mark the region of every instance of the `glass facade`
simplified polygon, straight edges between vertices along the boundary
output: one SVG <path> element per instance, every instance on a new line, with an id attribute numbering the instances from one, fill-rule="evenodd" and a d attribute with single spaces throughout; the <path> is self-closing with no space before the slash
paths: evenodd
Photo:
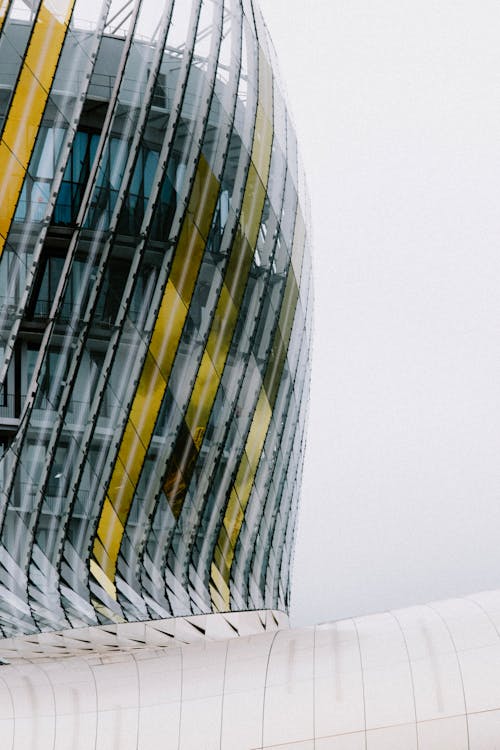
<path id="1" fill-rule="evenodd" d="M 29 5 L 13 0 L 0 11 L 0 437 L 0 632 L 5 635 L 248 609 L 288 611 L 290 567 L 303 454 L 308 393 L 312 303 L 307 205 L 295 140 L 260 11 L 253 0 L 166 0 L 160 10 L 149 0 L 125 3 L 66 0 Z"/>

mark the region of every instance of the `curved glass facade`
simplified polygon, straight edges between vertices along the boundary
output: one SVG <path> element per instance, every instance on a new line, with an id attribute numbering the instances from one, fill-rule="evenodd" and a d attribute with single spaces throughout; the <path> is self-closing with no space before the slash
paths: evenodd
<path id="1" fill-rule="evenodd" d="M 123 3 L 62 0 L 31 5 L 13 0 L 0 9 L 0 373 L 1 502 L 0 507 L 0 625 L 3 636 L 81 626 L 250 609 L 288 610 L 290 565 L 302 463 L 309 380 L 311 297 L 307 204 L 294 133 L 274 69 L 273 54 L 258 7 L 250 0 L 165 0 L 160 10 L 149 0 Z"/>

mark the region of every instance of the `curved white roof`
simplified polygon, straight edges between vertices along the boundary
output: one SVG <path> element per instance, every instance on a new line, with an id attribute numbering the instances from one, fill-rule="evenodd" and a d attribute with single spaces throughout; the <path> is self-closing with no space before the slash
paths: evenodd
<path id="1" fill-rule="evenodd" d="M 149 646 L 136 650 L 117 649 L 115 653 L 96 653 L 58 659 L 14 660 L 0 670 L 0 723 L 3 749 L 88 748 L 152 748 L 194 750 L 253 750 L 257 748 L 293 750 L 493 750 L 500 743 L 500 590 L 446 601 L 300 629 L 285 629 L 234 638 L 156 648 Z"/>

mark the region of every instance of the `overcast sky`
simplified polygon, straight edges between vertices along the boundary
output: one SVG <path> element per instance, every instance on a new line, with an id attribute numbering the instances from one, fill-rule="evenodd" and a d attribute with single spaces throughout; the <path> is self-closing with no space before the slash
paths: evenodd
<path id="1" fill-rule="evenodd" d="M 496 0 L 260 0 L 282 65 L 312 196 L 316 293 L 314 365 L 308 450 L 295 563 L 292 621 L 297 625 L 377 611 L 500 586 L 500 6 Z"/>

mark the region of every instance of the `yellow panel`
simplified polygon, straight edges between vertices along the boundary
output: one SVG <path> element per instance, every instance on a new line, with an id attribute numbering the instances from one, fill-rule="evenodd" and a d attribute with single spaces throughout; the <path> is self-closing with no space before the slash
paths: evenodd
<path id="1" fill-rule="evenodd" d="M 227 611 L 229 608 L 229 588 L 214 564 L 211 565 L 211 576 L 215 586 L 210 586 L 213 606 L 216 611 Z"/>
<path id="2" fill-rule="evenodd" d="M 121 520 L 123 525 L 125 524 L 127 515 L 126 504 L 126 499 L 133 490 L 134 486 L 126 469 L 120 458 L 117 458 L 117 462 L 108 489 L 108 499 L 110 496 L 113 500 L 113 505 L 118 516 Z M 129 468 L 130 473 L 134 472 Z"/>
<path id="3" fill-rule="evenodd" d="M 204 427 L 208 422 L 210 411 L 216 395 L 219 379 L 216 371 L 207 353 L 204 351 L 185 418 L 185 422 L 189 428 L 194 441 L 196 436 L 204 433 Z"/>
<path id="4" fill-rule="evenodd" d="M 99 523 L 97 536 L 102 540 L 108 561 L 104 573 L 111 580 L 113 587 L 118 555 L 126 521 L 153 432 L 155 422 L 165 393 L 204 252 L 205 240 L 200 231 L 206 236 L 216 204 L 219 184 L 209 167 L 205 159 L 201 157 L 195 175 L 193 189 L 185 218 L 183 222 L 176 251 L 152 335 L 148 351 L 119 449 Z M 94 558 L 99 559 L 99 539 L 95 537 L 93 550 Z M 202 433 L 194 426 L 193 439 L 201 441 Z M 109 508 L 113 510 L 114 516 L 110 514 Z"/>
<path id="5" fill-rule="evenodd" d="M 105 605 L 99 600 L 95 598 L 91 598 L 91 602 L 94 609 L 105 619 L 118 624 L 126 622 L 125 618 L 122 617 Z"/>
<path id="6" fill-rule="evenodd" d="M 227 549 L 229 544 L 229 539 L 227 535 L 223 526 L 221 528 L 221 533 L 218 540 L 222 540 L 222 547 L 217 543 L 214 550 L 213 560 L 218 570 L 222 570 L 225 564 L 224 560 L 226 555 L 225 551 L 221 551 Z"/>
<path id="7" fill-rule="evenodd" d="M 305 225 L 301 210 L 297 206 L 297 211 L 294 230 L 291 261 L 295 277 L 298 283 L 300 281 L 305 242 Z"/>
<path id="8" fill-rule="evenodd" d="M 197 228 L 203 239 L 206 243 L 212 221 L 212 217 L 219 190 L 219 183 L 202 154 L 197 168 L 198 176 L 193 185 L 192 193 L 188 209 L 187 216 Z"/>
<path id="9" fill-rule="evenodd" d="M 244 516 L 243 511 L 239 508 L 231 520 L 231 525 L 225 527 L 229 538 L 230 545 L 230 549 L 226 555 L 226 565 L 231 565 L 234 554 L 234 551 L 240 530 L 243 522 Z M 229 580 L 229 569 L 227 574 Z"/>
<path id="10" fill-rule="evenodd" d="M 102 545 L 104 553 L 110 561 L 118 555 L 120 541 L 123 534 L 124 528 L 113 507 L 108 498 L 106 498 L 102 508 L 97 533 Z M 94 553 L 96 558 L 107 575 L 111 574 L 112 570 L 107 569 L 108 565 L 104 556 L 100 555 L 100 561 L 95 549 Z"/>
<path id="11" fill-rule="evenodd" d="M 232 491 L 226 509 L 223 524 L 217 543 L 223 556 L 224 563 L 219 565 L 219 571 L 228 587 L 229 583 L 230 571 L 239 534 L 243 523 L 245 510 L 249 499 L 272 415 L 272 411 L 263 387 L 261 389 L 245 446 L 245 451 L 242 457 Z M 229 598 L 223 602 L 225 607 L 229 607 Z M 226 594 L 229 597 L 229 586 Z"/>
<path id="12" fill-rule="evenodd" d="M 243 519 L 242 506 L 236 490 L 233 487 L 226 509 L 223 525 L 227 534 L 227 543 L 233 548 L 233 531 L 235 527 L 242 523 Z M 221 549 L 224 549 L 223 542 L 223 537 L 221 537 L 219 541 Z"/>
<path id="13" fill-rule="evenodd" d="M 57 18 L 49 9 L 51 4 L 45 0 L 41 5 L 7 116 L 0 147 L 0 256 L 3 251 L 27 169 L 60 55 L 68 24 L 75 0 L 61 0 L 61 18 Z"/>
<path id="14" fill-rule="evenodd" d="M 265 190 L 255 167 L 251 164 L 249 168 L 248 176 L 241 210 L 240 223 L 242 229 L 248 240 L 250 248 L 254 249 L 256 245 L 261 221 L 261 216 L 265 198 Z"/>
<path id="15" fill-rule="evenodd" d="M 205 431 L 204 427 L 200 427 L 195 430 L 193 437 L 193 440 L 196 448 L 199 450 L 201 447 L 202 442 Z"/>
<path id="16" fill-rule="evenodd" d="M 238 313 L 253 255 L 249 244 L 240 233 L 233 244 L 230 257 L 226 271 L 224 282 L 217 304 L 206 348 L 220 379 L 225 364 L 235 326 L 237 321 Z"/>
<path id="17" fill-rule="evenodd" d="M 280 312 L 278 324 L 282 339 L 287 347 L 292 328 L 296 310 L 299 292 L 296 280 L 291 268 L 288 274 L 284 297 Z"/>
<path id="18" fill-rule="evenodd" d="M 187 308 L 178 293 L 171 279 L 167 283 L 162 302 L 151 340 L 149 349 L 165 380 L 168 379 L 181 334 L 183 325 L 187 314 Z"/>
<path id="19" fill-rule="evenodd" d="M 211 599 L 213 606 L 214 611 L 221 612 L 228 611 L 229 607 L 225 605 L 226 600 L 229 601 L 229 591 L 226 583 L 224 586 L 225 592 L 225 596 L 221 596 L 217 588 L 213 585 L 209 585 L 210 591 Z M 218 572 L 212 563 L 212 574 L 216 574 Z"/>
<path id="20" fill-rule="evenodd" d="M 244 285 L 242 289 L 241 280 L 243 275 L 245 277 L 249 270 L 254 253 L 247 239 L 242 231 L 241 225 L 238 224 L 232 245 L 230 257 L 226 268 L 223 285 L 219 302 L 225 311 L 230 301 L 234 304 L 236 314 L 237 314 L 240 301 L 242 297 Z M 227 296 L 227 301 L 223 298 Z"/>
<path id="21" fill-rule="evenodd" d="M 116 588 L 111 580 L 106 575 L 101 568 L 95 561 L 91 559 L 90 562 L 90 571 L 93 576 L 99 584 L 106 592 L 111 598 L 116 599 Z"/>
<path id="22" fill-rule="evenodd" d="M 272 409 L 278 391 L 281 375 L 293 324 L 298 296 L 298 289 L 292 267 L 290 267 L 278 324 L 275 335 L 273 349 L 274 353 L 267 366 L 263 386 L 260 392 L 258 401 L 245 447 L 245 453 L 241 461 L 236 477 L 233 490 L 238 498 L 244 514 L 250 495 L 272 415 Z M 232 546 L 225 561 L 230 569 L 242 521 L 229 502 L 223 522 Z M 225 581 L 229 584 L 229 574 Z"/>
<path id="23" fill-rule="evenodd" d="M 232 247 L 222 286 L 205 350 L 187 410 L 186 421 L 192 435 L 199 429 L 206 429 L 224 367 L 227 359 L 256 245 L 265 200 L 266 190 L 261 177 L 267 182 L 272 146 L 272 128 L 264 113 L 264 105 L 259 102 L 252 153 L 259 167 L 250 164 L 245 187 L 239 225 Z"/>
<path id="24" fill-rule="evenodd" d="M 227 554 L 228 546 L 226 546 L 222 549 L 217 545 L 215 546 L 214 554 L 213 563 L 218 571 L 220 580 L 225 582 L 229 577 L 229 570 L 226 563 Z"/>
<path id="25" fill-rule="evenodd" d="M 254 167 L 250 165 L 242 206 L 240 225 L 234 240 L 229 261 L 226 269 L 223 286 L 220 293 L 208 339 L 206 350 L 213 364 L 220 379 L 228 354 L 253 257 L 258 234 L 265 197 L 265 189 L 259 179 Z M 242 236 L 242 230 L 246 236 Z"/>
<path id="26" fill-rule="evenodd" d="M 273 103 L 273 81 L 272 70 L 261 47 L 259 49 L 259 69 L 258 102 L 254 140 L 252 150 L 252 159 L 263 182 L 267 184 L 268 173 L 271 155 L 271 148 L 273 133 L 272 123 Z"/>
<path id="27" fill-rule="evenodd" d="M 271 121 L 268 115 L 265 111 L 263 104 L 259 102 L 259 105 L 257 109 L 255 131 L 255 138 L 252 151 L 252 160 L 259 175 L 264 182 L 267 182 L 270 164 L 270 159 L 273 136 L 273 129 Z"/>
<path id="28" fill-rule="evenodd" d="M 178 246 L 175 259 L 170 272 L 170 278 L 185 306 L 189 307 L 200 264 L 196 262 L 197 257 L 201 261 L 205 243 L 196 227 L 190 219 L 186 218 L 179 237 Z M 156 326 L 156 330 L 153 336 L 162 334 L 158 326 Z M 178 255 L 181 250 L 181 256 Z"/>
<path id="29" fill-rule="evenodd" d="M 271 159 L 273 134 L 272 119 L 272 91 L 273 85 L 272 72 L 261 48 L 259 54 L 259 79 L 258 102 L 251 159 L 242 205 L 239 232 L 236 236 L 231 256 L 225 276 L 225 284 L 219 300 L 214 321 L 207 345 L 207 349 L 220 377 L 228 352 L 247 278 L 257 241 L 265 199 Z M 253 463 L 247 471 L 242 471 L 248 456 L 246 449 L 239 468 L 241 473 L 239 484 L 235 483 L 226 511 L 223 526 L 220 531 L 218 543 L 224 562 L 212 562 L 212 579 L 216 581 L 215 570 L 218 576 L 217 595 L 212 597 L 212 604 L 215 611 L 223 611 L 229 609 L 229 574 L 238 535 L 243 521 L 244 511 L 251 489 L 252 471 L 256 471 L 261 450 L 257 447 L 263 444 L 270 418 L 270 408 L 262 389 L 246 445 L 256 464 L 254 470 Z M 264 420 L 261 424 L 256 424 L 260 418 Z"/>
<path id="30" fill-rule="evenodd" d="M 108 577 L 110 570 L 110 560 L 100 540 L 96 538 L 95 553 L 96 562 L 97 562 L 102 572 Z"/>
<path id="31" fill-rule="evenodd" d="M 273 99 L 273 77 L 272 70 L 262 47 L 259 47 L 259 101 L 261 101 L 266 112 L 270 116 L 272 115 Z"/>
<path id="32" fill-rule="evenodd" d="M 106 497 L 102 511 L 98 529 L 98 536 L 95 538 L 93 548 L 94 560 L 91 560 L 91 571 L 100 584 L 111 598 L 116 598 L 116 589 L 114 583 L 114 576 L 119 547 L 124 530 L 122 525 L 111 505 Z"/>
<path id="33" fill-rule="evenodd" d="M 262 389 L 261 389 L 254 414 L 252 421 L 245 448 L 245 452 L 250 462 L 253 466 L 255 460 L 259 458 L 264 444 L 265 434 L 262 437 L 262 427 L 266 426 L 266 432 L 272 416 L 272 410 L 266 395 Z"/>

